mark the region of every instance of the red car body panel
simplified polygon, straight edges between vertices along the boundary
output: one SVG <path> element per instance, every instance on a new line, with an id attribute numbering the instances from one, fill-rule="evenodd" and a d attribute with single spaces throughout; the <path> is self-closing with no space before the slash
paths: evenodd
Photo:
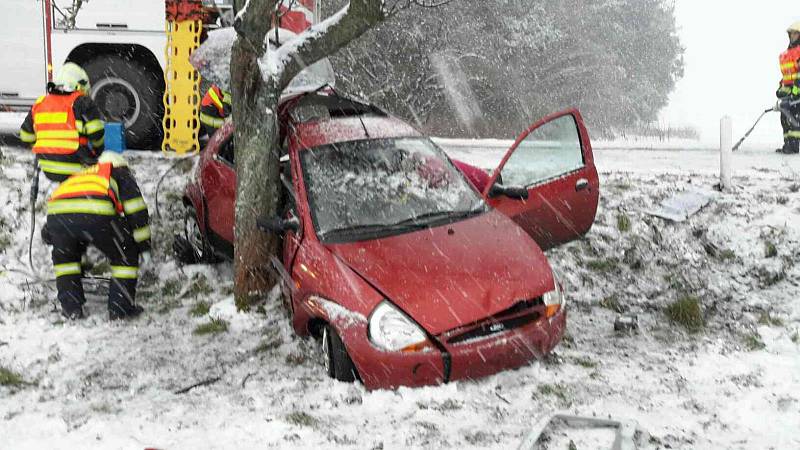
<path id="1" fill-rule="evenodd" d="M 320 145 L 363 139 L 422 136 L 419 132 L 396 118 L 370 116 L 338 118 L 320 122 L 287 124 L 286 103 L 281 110 L 282 129 L 287 131 L 292 186 L 296 200 L 294 213 L 300 222 L 300 230 L 285 234 L 283 252 L 284 288 L 291 297 L 292 323 L 297 334 L 307 335 L 324 322 L 333 325 L 342 340 L 367 389 L 426 385 L 485 376 L 501 370 L 518 367 L 551 351 L 563 336 L 567 312 L 562 308 L 554 317 L 546 318 L 540 297 L 556 287 L 552 272 L 540 247 L 548 247 L 586 233 L 594 218 L 599 187 L 588 138 L 577 110 L 560 113 L 574 115 L 580 131 L 585 166 L 580 171 L 529 187 L 530 198 L 525 202 L 504 197 L 488 198 L 488 191 L 509 155 L 491 177 L 480 169 L 470 175 L 469 165 L 457 163 L 471 183 L 483 192 L 492 210 L 471 218 L 431 228 L 376 239 L 328 245 L 318 241 L 310 213 L 300 163 L 300 153 Z M 212 138 L 202 157 L 195 180 L 186 191 L 198 214 L 209 216 L 207 228 L 232 243 L 235 175 L 229 165 L 226 173 L 217 155 L 220 146 L 234 131 L 229 123 Z M 427 334 L 431 345 L 420 351 L 392 352 L 379 349 L 369 340 L 369 316 L 378 304 L 387 299 L 413 319 Z M 571 197 L 578 179 L 588 179 L 589 189 L 581 189 L 582 198 Z M 523 138 L 547 120 L 542 120 L 523 133 L 510 154 Z"/>
<path id="2" fill-rule="evenodd" d="M 594 163 L 589 136 L 579 112 L 573 109 L 550 115 L 539 120 L 520 135 L 505 156 L 484 187 L 484 195 L 492 207 L 510 217 L 532 236 L 544 251 L 580 237 L 587 233 L 593 224 L 599 199 L 599 179 Z M 528 187 L 529 199 L 521 201 L 504 197 L 488 198 L 488 191 L 495 182 L 514 151 L 534 131 L 543 125 L 566 115 L 575 117 L 579 133 L 584 164 L 581 168 L 555 178 Z"/>
<path id="3" fill-rule="evenodd" d="M 326 246 L 329 250 L 338 256 L 431 334 L 436 335 L 465 324 L 476 322 L 509 308 L 521 300 L 532 299 L 553 288 L 554 283 L 550 267 L 543 253 L 520 229 L 520 236 L 509 235 L 508 230 L 516 229 L 508 218 L 494 210 L 481 215 L 447 225 L 379 239 Z M 485 247 L 488 251 L 475 250 L 477 245 Z M 434 310 L 442 313 L 433 314 Z"/>

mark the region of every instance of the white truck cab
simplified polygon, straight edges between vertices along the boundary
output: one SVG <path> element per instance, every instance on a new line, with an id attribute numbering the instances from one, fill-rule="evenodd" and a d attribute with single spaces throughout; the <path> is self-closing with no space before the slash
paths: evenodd
<path id="1" fill-rule="evenodd" d="M 125 122 L 129 145 L 141 148 L 160 142 L 163 110 L 164 75 L 166 37 L 165 28 L 165 0 L 99 0 L 83 1 L 77 12 L 73 11 L 79 2 L 72 0 L 3 0 L 4 13 L 0 18 L 0 58 L 4 63 L 4 72 L 0 78 L 0 109 L 27 109 L 40 96 L 46 94 L 46 85 L 56 71 L 68 60 L 81 65 L 89 74 L 92 87 L 91 94 L 106 120 Z M 232 0 L 204 0 L 207 5 L 217 7 L 219 11 L 230 11 Z"/>

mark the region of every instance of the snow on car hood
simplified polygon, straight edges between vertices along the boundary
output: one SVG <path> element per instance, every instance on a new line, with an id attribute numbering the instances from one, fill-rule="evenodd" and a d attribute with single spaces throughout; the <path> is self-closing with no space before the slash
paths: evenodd
<path id="1" fill-rule="evenodd" d="M 552 272 L 546 257 L 533 240 L 507 217 L 495 210 L 475 217 L 450 224 L 381 239 L 341 244 L 326 245 L 330 250 L 380 291 L 430 333 L 436 335 L 459 326 L 475 322 L 509 308 L 520 301 L 536 297 L 553 288 Z"/>

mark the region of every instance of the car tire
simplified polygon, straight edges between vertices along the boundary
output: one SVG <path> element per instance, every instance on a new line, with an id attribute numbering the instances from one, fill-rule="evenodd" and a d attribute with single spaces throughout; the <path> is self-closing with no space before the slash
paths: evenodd
<path id="1" fill-rule="evenodd" d="M 325 361 L 325 368 L 329 377 L 345 382 L 354 382 L 357 378 L 357 371 L 340 337 L 332 326 L 325 324 L 322 330 L 322 344 L 323 354 Z"/>
<path id="2" fill-rule="evenodd" d="M 185 264 L 205 263 L 214 261 L 213 251 L 201 228 L 197 219 L 197 214 L 194 207 L 189 206 L 185 209 L 182 233 L 176 237 L 176 241 L 175 248 L 178 259 Z"/>
<path id="3" fill-rule="evenodd" d="M 91 96 L 105 121 L 124 122 L 126 131 L 126 147 L 139 149 L 159 148 L 163 137 L 162 130 L 164 82 L 162 77 L 137 62 L 115 55 L 104 55 L 91 60 L 83 66 L 89 76 L 91 84 Z"/>

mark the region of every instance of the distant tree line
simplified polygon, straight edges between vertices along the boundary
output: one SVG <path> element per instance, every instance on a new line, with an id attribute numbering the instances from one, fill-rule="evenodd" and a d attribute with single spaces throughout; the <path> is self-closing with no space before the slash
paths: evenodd
<path id="1" fill-rule="evenodd" d="M 551 112 L 573 106 L 580 109 L 594 133 L 609 136 L 655 120 L 659 110 L 666 105 L 669 93 L 683 73 L 682 47 L 677 35 L 673 3 L 665 0 L 457 0 L 431 13 L 423 8 L 413 9 L 367 33 L 363 39 L 340 51 L 332 58 L 340 88 L 366 97 L 394 114 L 404 117 L 424 130 L 439 136 L 511 137 L 536 119 Z M 326 11 L 334 11 L 344 0 L 332 0 L 323 5 Z"/>

